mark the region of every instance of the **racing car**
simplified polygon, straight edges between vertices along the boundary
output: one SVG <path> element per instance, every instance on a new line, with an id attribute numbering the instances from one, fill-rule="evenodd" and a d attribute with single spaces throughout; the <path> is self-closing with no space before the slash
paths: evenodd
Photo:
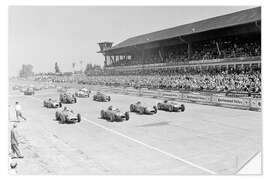
<path id="1" fill-rule="evenodd" d="M 164 100 L 163 102 L 159 102 L 157 105 L 158 110 L 163 110 L 171 112 L 185 111 L 185 108 L 184 104 L 177 103 L 172 101 Z"/>
<path id="2" fill-rule="evenodd" d="M 38 91 L 42 89 L 43 88 L 39 87 L 36 86 L 32 88 L 36 91 Z"/>
<path id="3" fill-rule="evenodd" d="M 43 103 L 44 107 L 51 108 L 55 108 L 62 107 L 62 103 L 54 99 L 49 98 L 48 100 L 44 100 Z"/>
<path id="4" fill-rule="evenodd" d="M 127 112 L 122 112 L 117 108 L 112 107 L 114 106 L 109 106 L 107 110 L 101 110 L 101 118 L 104 119 L 105 119 L 111 122 L 118 121 L 118 122 L 120 121 L 129 120 L 129 113 Z"/>
<path id="5" fill-rule="evenodd" d="M 71 103 L 72 104 L 73 103 L 77 103 L 77 100 L 74 94 L 70 93 L 62 93 L 64 94 L 60 94 L 60 98 L 59 99 L 61 103 Z"/>
<path id="6" fill-rule="evenodd" d="M 136 112 L 140 114 L 150 114 L 148 115 L 156 114 L 157 112 L 157 108 L 156 106 L 150 107 L 146 107 L 148 106 L 144 105 L 139 101 L 134 104 L 131 104 L 130 107 L 130 112 Z"/>
<path id="7" fill-rule="evenodd" d="M 16 85 L 11 88 L 14 90 L 20 90 L 21 87 L 18 85 Z"/>
<path id="8" fill-rule="evenodd" d="M 85 88 L 80 89 L 79 91 L 75 92 L 75 96 L 78 97 L 89 97 L 91 92 L 91 91 Z"/>
<path id="9" fill-rule="evenodd" d="M 27 90 L 27 87 L 22 87 L 24 86 L 20 87 L 19 91 L 23 93 Z"/>
<path id="10" fill-rule="evenodd" d="M 60 122 L 61 123 L 72 123 L 81 122 L 81 115 L 78 113 L 74 113 L 74 111 L 66 107 L 63 108 L 65 109 L 59 110 L 56 111 L 55 116 L 56 120 Z"/>
<path id="11" fill-rule="evenodd" d="M 67 89 L 62 87 L 58 87 L 57 90 L 57 92 L 59 92 L 63 93 L 67 92 Z"/>
<path id="12" fill-rule="evenodd" d="M 24 95 L 34 95 L 35 93 L 33 88 L 28 88 L 24 91 Z"/>
<path id="13" fill-rule="evenodd" d="M 107 102 L 111 100 L 110 96 L 108 96 L 100 92 L 97 92 L 96 95 L 93 96 L 93 99 L 94 101 Z"/>

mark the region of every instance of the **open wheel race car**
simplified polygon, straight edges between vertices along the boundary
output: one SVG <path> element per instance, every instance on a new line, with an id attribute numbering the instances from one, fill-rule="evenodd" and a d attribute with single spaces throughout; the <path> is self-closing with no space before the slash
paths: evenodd
<path id="1" fill-rule="evenodd" d="M 139 100 L 137 103 L 133 104 L 130 105 L 130 112 L 136 112 L 140 114 L 145 114 L 152 115 L 157 113 L 157 108 L 156 106 L 150 107 L 145 106 L 147 105 L 143 105 Z"/>
<path id="2" fill-rule="evenodd" d="M 24 93 L 27 89 L 27 87 L 23 87 L 23 85 L 19 90 L 19 91 Z"/>
<path id="3" fill-rule="evenodd" d="M 63 87 L 58 87 L 57 90 L 57 92 L 63 93 L 67 92 L 67 89 Z"/>
<path id="4" fill-rule="evenodd" d="M 16 85 L 12 87 L 12 90 L 20 90 L 21 86 L 17 85 Z"/>
<path id="5" fill-rule="evenodd" d="M 33 88 L 28 88 L 24 91 L 24 95 L 34 95 L 35 93 Z"/>
<path id="6" fill-rule="evenodd" d="M 185 111 L 185 108 L 184 104 L 182 104 L 166 100 L 162 101 L 164 102 L 159 102 L 157 105 L 158 110 L 163 110 L 171 112 L 176 112 L 181 111 L 181 112 Z"/>
<path id="7" fill-rule="evenodd" d="M 79 91 L 75 92 L 75 96 L 78 97 L 89 97 L 91 92 L 91 91 L 85 88 L 80 89 Z"/>
<path id="8" fill-rule="evenodd" d="M 42 90 L 42 88 L 38 86 L 35 86 L 33 87 L 34 91 L 38 91 Z"/>
<path id="9" fill-rule="evenodd" d="M 109 106 L 107 110 L 101 110 L 101 118 L 104 119 L 105 119 L 111 122 L 118 121 L 118 122 L 120 121 L 129 120 L 129 113 L 127 112 L 121 112 L 118 108 L 114 108 L 111 106 Z"/>
<path id="10" fill-rule="evenodd" d="M 97 92 L 96 95 L 93 96 L 93 100 L 96 101 L 105 102 L 109 102 L 111 100 L 110 96 L 108 96 L 100 92 Z"/>
<path id="11" fill-rule="evenodd" d="M 49 98 L 48 100 L 44 100 L 43 103 L 44 107 L 51 108 L 57 108 L 62 107 L 62 103 L 57 100 Z"/>
<path id="12" fill-rule="evenodd" d="M 57 110 L 55 114 L 56 120 L 60 122 L 61 123 L 72 123 L 81 122 L 81 115 L 78 113 L 74 113 L 73 110 L 70 109 L 66 107 L 65 108 L 61 110 Z"/>
<path id="13" fill-rule="evenodd" d="M 74 103 L 77 103 L 77 100 L 74 94 L 68 93 L 63 93 L 65 94 L 60 94 L 60 98 L 59 99 L 61 103 L 72 103 L 70 104 Z"/>

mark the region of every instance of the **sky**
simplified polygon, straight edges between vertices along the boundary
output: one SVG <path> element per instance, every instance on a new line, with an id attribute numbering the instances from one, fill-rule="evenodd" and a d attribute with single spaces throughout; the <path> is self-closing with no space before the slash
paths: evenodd
<path id="1" fill-rule="evenodd" d="M 54 63 L 58 62 L 61 72 L 73 71 L 72 62 L 76 63 L 76 70 L 84 69 L 87 63 L 103 65 L 104 59 L 103 55 L 98 53 L 99 49 L 98 42 L 107 41 L 114 42 L 114 45 L 128 38 L 139 35 L 201 20 L 242 10 L 253 7 L 247 6 L 153 6 L 73 6 L 9 6 L 9 42 L 8 47 L 9 63 L 9 76 L 17 75 L 23 64 L 32 64 L 34 68 L 34 73 L 43 72 L 54 72 Z"/>

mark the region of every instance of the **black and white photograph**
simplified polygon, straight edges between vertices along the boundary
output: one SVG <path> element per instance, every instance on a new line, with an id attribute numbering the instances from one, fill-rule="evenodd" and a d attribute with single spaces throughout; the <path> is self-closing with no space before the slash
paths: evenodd
<path id="1" fill-rule="evenodd" d="M 8 138 L 7 163 L 8 175 L 196 175 L 263 175 L 262 76 L 261 13 L 263 7 L 259 5 L 187 6 L 125 6 L 57 5 L 45 6 L 9 5 L 8 10 L 8 68 L 8 97 L 8 128 Z"/>

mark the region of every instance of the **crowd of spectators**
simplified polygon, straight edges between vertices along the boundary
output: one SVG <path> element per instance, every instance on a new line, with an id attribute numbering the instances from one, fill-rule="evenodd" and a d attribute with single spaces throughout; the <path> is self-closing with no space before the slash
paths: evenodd
<path id="1" fill-rule="evenodd" d="M 89 65 L 89 72 L 85 70 L 85 74 L 80 74 L 69 76 L 43 76 L 46 78 L 53 82 L 71 82 L 88 84 L 93 85 L 118 86 L 141 88 L 163 89 L 185 91 L 200 91 L 221 92 L 225 93 L 230 92 L 261 93 L 261 78 L 260 67 L 254 67 L 242 68 L 232 67 L 223 69 L 215 68 L 203 70 L 202 68 L 188 69 L 187 68 L 174 70 L 163 70 L 159 69 L 155 70 L 137 70 L 130 71 L 111 71 L 97 68 L 93 71 L 93 67 Z M 162 49 L 149 49 L 144 52 L 144 61 L 134 57 L 127 59 L 122 59 L 111 64 L 111 66 L 122 66 L 146 64 L 169 63 L 185 62 L 191 60 L 195 61 L 200 60 L 223 59 L 227 58 L 250 57 L 255 57 L 261 55 L 260 41 L 259 38 L 252 39 L 236 37 L 227 37 L 225 38 L 215 39 L 197 42 L 192 44 L 192 52 L 188 60 L 188 48 L 187 44 L 165 47 Z M 41 81 L 44 77 L 40 77 L 36 79 Z"/>
<path id="2" fill-rule="evenodd" d="M 238 92 L 245 93 L 261 93 L 261 77 L 260 68 L 256 68 L 236 69 L 232 68 L 224 70 L 219 70 L 215 69 L 209 70 L 193 70 L 187 71 L 163 71 L 159 70 L 150 72 L 143 74 L 139 71 L 131 75 L 97 76 L 87 76 L 83 75 L 79 76 L 58 76 L 47 78 L 54 82 L 72 82 L 93 85 L 118 86 L 139 88 L 160 89 L 172 90 L 185 91 L 210 92 L 217 93 Z"/>
<path id="3" fill-rule="evenodd" d="M 144 64 L 163 63 L 170 63 L 185 62 L 191 60 L 205 60 L 231 58 L 261 56 L 261 47 L 259 39 L 246 39 L 248 38 L 243 39 L 236 37 L 227 37 L 225 38 L 215 39 L 197 42 L 192 43 L 192 49 L 190 58 L 188 60 L 188 48 L 187 44 L 185 44 L 174 46 L 166 47 L 162 50 L 163 49 L 150 49 L 145 51 L 143 57 L 134 57 L 130 60 L 124 59 L 114 62 L 106 66 L 123 66 Z"/>

